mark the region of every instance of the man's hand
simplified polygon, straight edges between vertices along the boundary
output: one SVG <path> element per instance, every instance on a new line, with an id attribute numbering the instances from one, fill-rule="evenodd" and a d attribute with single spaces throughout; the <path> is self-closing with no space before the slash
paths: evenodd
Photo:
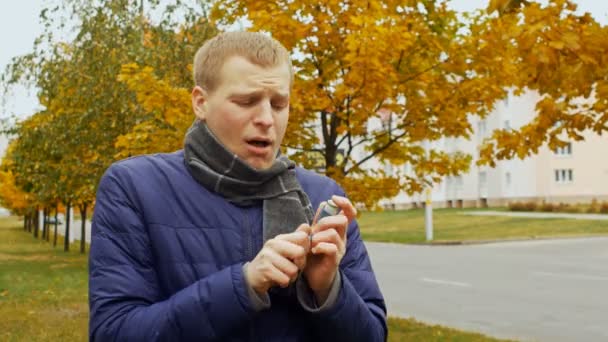
<path id="1" fill-rule="evenodd" d="M 310 227 L 306 224 L 302 224 L 294 233 L 278 235 L 274 238 L 267 241 L 261 250 L 253 260 L 249 263 L 245 269 L 245 277 L 248 284 L 259 294 L 263 294 L 267 292 L 269 288 L 276 286 L 286 287 L 297 278 L 299 271 L 304 269 L 306 264 L 306 257 L 309 251 L 309 241 Z"/>
<path id="2" fill-rule="evenodd" d="M 356 210 L 350 201 L 346 198 L 338 196 L 333 196 L 332 199 L 341 210 L 340 214 L 323 218 L 314 224 L 312 228 L 311 255 L 308 260 L 304 273 L 307 281 L 310 287 L 313 291 L 319 303 L 324 303 L 328 295 L 337 272 L 340 263 L 346 251 L 347 230 L 349 223 L 356 218 Z M 318 211 L 315 218 L 319 216 Z"/>

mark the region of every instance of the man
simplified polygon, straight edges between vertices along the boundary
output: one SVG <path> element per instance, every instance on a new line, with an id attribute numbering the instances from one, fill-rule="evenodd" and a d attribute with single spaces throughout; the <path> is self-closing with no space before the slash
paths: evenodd
<path id="1" fill-rule="evenodd" d="M 205 43 L 195 56 L 192 102 L 196 120 L 186 136 L 184 150 L 173 153 L 136 157 L 112 165 L 100 181 L 94 216 L 90 260 L 90 339 L 96 341 L 211 341 L 381 341 L 386 339 L 386 310 L 355 220 L 356 211 L 335 182 L 299 167 L 278 152 L 286 130 L 293 77 L 289 54 L 280 43 L 260 33 L 234 32 L 221 34 Z M 312 208 L 331 197 L 342 213 L 315 221 Z"/>

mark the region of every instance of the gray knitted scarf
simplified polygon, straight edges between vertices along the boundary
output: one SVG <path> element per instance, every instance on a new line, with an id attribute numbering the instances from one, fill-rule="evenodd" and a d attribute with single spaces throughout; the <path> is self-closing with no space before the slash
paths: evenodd
<path id="1" fill-rule="evenodd" d="M 193 178 L 206 188 L 221 195 L 229 201 L 239 206 L 249 206 L 263 200 L 263 237 L 265 242 L 279 234 L 292 232 L 302 223 L 311 223 L 313 218 L 312 206 L 307 195 L 303 191 L 296 177 L 295 170 L 295 163 L 282 155 L 278 156 L 274 163 L 268 170 L 256 170 L 249 166 L 234 154 L 228 151 L 212 133 L 204 122 L 196 120 L 186 134 L 184 151 L 185 157 L 185 164 Z"/>

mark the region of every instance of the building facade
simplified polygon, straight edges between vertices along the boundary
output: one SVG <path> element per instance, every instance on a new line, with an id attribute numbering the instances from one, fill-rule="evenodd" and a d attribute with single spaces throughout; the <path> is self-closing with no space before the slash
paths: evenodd
<path id="1" fill-rule="evenodd" d="M 470 140 L 446 138 L 433 142 L 431 147 L 450 153 L 458 151 L 473 155 L 473 159 L 469 172 L 457 177 L 445 177 L 440 184 L 434 184 L 431 193 L 434 207 L 470 207 L 503 206 L 511 202 L 519 201 L 579 203 L 589 202 L 595 199 L 599 201 L 608 200 L 608 158 L 602 158 L 604 149 L 608 148 L 608 135 L 601 136 L 591 132 L 583 132 L 584 141 L 569 141 L 567 145 L 554 151 L 545 146 L 540 149 L 538 154 L 530 156 L 523 160 L 517 159 L 498 162 L 495 168 L 476 166 L 481 143 L 497 129 L 518 129 L 533 120 L 536 114 L 535 106 L 540 98 L 537 94 L 531 92 L 518 96 L 510 96 L 496 105 L 495 110 L 484 119 L 472 118 L 470 122 L 474 130 L 474 134 Z M 389 208 L 409 208 L 422 206 L 426 197 L 423 193 L 410 196 L 403 193 L 394 198 L 381 202 L 383 206 Z M 411 172 L 411 167 L 407 165 L 402 170 L 406 173 Z"/>

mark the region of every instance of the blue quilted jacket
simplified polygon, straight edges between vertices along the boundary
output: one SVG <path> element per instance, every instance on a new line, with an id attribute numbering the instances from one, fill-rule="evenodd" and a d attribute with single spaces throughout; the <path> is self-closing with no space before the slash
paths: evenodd
<path id="1" fill-rule="evenodd" d="M 255 311 L 249 299 L 242 269 L 244 263 L 253 259 L 262 246 L 262 206 L 238 207 L 198 184 L 189 174 L 184 164 L 182 150 L 174 153 L 138 157 L 119 162 L 109 168 L 100 182 L 94 214 L 89 265 L 90 341 L 385 341 L 387 332 L 385 306 L 355 221 L 348 228 L 347 252 L 340 266 L 342 283 L 337 301 L 329 309 L 314 313 L 303 309 L 297 299 L 293 287 L 270 291 L 271 309 Z M 298 167 L 297 177 L 315 208 L 333 194 L 345 195 L 338 185 L 330 179 Z"/>

